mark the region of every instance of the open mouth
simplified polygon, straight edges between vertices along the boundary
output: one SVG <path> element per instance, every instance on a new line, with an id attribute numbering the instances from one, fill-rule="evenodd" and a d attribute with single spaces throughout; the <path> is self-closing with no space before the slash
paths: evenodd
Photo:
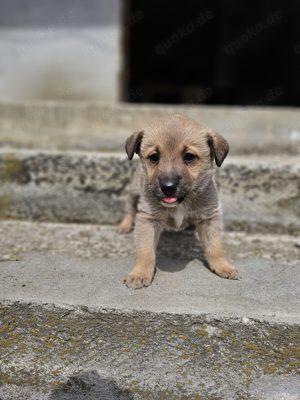
<path id="1" fill-rule="evenodd" d="M 180 201 L 181 200 L 176 197 L 164 197 L 166 198 L 162 198 L 161 201 L 162 204 L 167 207 L 175 207 Z"/>
<path id="2" fill-rule="evenodd" d="M 178 199 L 175 197 L 166 197 L 162 199 L 162 201 L 168 204 L 172 204 L 177 202 Z"/>

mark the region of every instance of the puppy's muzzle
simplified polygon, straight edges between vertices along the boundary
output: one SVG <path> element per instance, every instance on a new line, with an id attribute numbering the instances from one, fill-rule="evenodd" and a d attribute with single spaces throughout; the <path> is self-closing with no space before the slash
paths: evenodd
<path id="1" fill-rule="evenodd" d="M 173 180 L 167 179 L 160 182 L 160 187 L 164 195 L 169 196 L 174 196 L 176 192 L 177 188 L 177 182 Z"/>
<path id="2" fill-rule="evenodd" d="M 162 177 L 159 179 L 159 183 L 161 191 L 164 195 L 163 202 L 168 204 L 177 203 L 177 195 L 176 197 L 177 190 L 181 176 L 175 175 L 177 176 L 166 176 Z"/>

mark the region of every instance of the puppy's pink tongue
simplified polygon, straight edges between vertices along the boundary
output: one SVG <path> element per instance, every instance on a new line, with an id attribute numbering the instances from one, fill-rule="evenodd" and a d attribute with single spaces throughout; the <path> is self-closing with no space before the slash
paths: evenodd
<path id="1" fill-rule="evenodd" d="M 177 200 L 177 198 L 173 197 L 167 197 L 163 199 L 163 201 L 169 204 L 175 203 Z"/>

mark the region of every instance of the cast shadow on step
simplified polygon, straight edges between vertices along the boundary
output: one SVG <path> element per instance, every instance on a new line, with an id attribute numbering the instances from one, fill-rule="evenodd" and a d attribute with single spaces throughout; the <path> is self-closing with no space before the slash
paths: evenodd
<path id="1" fill-rule="evenodd" d="M 134 398 L 130 392 L 119 387 L 117 383 L 113 379 L 101 377 L 96 370 L 92 370 L 88 371 L 85 371 L 71 377 L 64 383 L 63 383 L 57 388 L 52 391 L 48 399 L 49 400 L 121 400 L 133 400 Z"/>

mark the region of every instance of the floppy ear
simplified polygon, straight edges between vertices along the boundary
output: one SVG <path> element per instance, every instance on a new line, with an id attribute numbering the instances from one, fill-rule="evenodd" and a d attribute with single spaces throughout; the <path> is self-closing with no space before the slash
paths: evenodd
<path id="1" fill-rule="evenodd" d="M 142 131 L 138 132 L 133 133 L 126 141 L 125 146 L 125 147 L 129 160 L 132 160 L 134 153 L 135 153 L 139 154 L 140 148 L 141 143 L 144 132 Z"/>
<path id="2" fill-rule="evenodd" d="M 208 135 L 208 144 L 210 148 L 212 157 L 214 158 L 217 166 L 219 167 L 221 166 L 229 151 L 229 145 L 225 138 L 220 135 L 219 134 L 214 132 L 210 132 Z"/>

